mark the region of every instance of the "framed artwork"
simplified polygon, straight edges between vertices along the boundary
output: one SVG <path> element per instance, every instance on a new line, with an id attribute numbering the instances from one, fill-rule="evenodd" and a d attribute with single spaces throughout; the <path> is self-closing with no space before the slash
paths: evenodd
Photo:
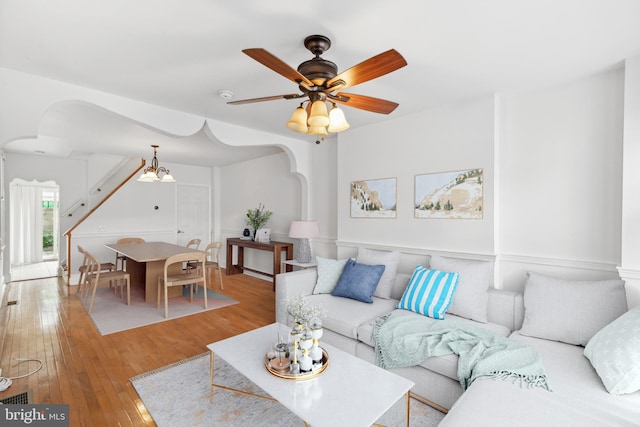
<path id="1" fill-rule="evenodd" d="M 397 190 L 397 178 L 384 178 L 371 180 L 351 181 L 350 192 L 350 216 L 353 218 L 396 218 Z"/>
<path id="2" fill-rule="evenodd" d="M 448 172 L 415 175 L 415 189 L 414 212 L 415 218 L 471 219 L 483 219 L 483 169 L 470 169 Z"/>

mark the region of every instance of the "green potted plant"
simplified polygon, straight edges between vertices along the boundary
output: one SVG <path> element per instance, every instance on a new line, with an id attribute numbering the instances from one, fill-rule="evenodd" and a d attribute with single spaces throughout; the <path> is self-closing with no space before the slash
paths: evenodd
<path id="1" fill-rule="evenodd" d="M 272 212 L 266 209 L 261 202 L 258 207 L 254 209 L 248 209 L 246 214 L 246 218 L 245 220 L 246 224 L 252 228 L 253 232 L 254 239 L 257 230 L 264 227 L 268 222 L 272 214 Z"/>

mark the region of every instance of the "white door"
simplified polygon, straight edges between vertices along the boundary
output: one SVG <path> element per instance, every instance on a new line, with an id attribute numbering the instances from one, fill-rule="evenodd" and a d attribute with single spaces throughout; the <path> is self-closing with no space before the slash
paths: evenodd
<path id="1" fill-rule="evenodd" d="M 184 246 L 192 239 L 197 238 L 201 239 L 200 249 L 204 249 L 209 242 L 210 236 L 210 186 L 186 185 L 177 184 L 177 244 Z"/>

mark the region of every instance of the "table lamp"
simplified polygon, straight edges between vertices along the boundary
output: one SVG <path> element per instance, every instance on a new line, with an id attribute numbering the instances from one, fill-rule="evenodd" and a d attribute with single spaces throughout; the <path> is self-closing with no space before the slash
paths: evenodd
<path id="1" fill-rule="evenodd" d="M 289 237 L 299 239 L 299 244 L 298 244 L 295 256 L 296 260 L 301 263 L 310 263 L 312 259 L 312 255 L 309 240 L 309 238 L 318 237 L 320 236 L 318 222 L 314 221 L 293 221 L 290 226 Z"/>

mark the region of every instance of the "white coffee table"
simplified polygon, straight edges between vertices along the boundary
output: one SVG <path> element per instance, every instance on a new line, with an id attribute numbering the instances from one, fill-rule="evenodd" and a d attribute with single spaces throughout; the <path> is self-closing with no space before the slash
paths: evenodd
<path id="1" fill-rule="evenodd" d="M 279 329 L 285 338 L 290 330 L 287 326 L 276 323 L 214 343 L 207 345 L 211 353 L 210 372 L 210 380 L 211 388 L 220 386 L 214 383 L 214 353 L 307 423 L 315 427 L 343 425 L 354 426 L 371 426 L 401 398 L 405 397 L 407 410 L 406 421 L 409 426 L 409 392 L 414 383 L 402 377 L 371 364 L 325 343 L 320 343 L 329 356 L 329 363 L 325 371 L 316 377 L 305 380 L 295 380 L 279 378 L 268 372 L 264 365 L 264 357 L 268 350 L 276 343 Z"/>

